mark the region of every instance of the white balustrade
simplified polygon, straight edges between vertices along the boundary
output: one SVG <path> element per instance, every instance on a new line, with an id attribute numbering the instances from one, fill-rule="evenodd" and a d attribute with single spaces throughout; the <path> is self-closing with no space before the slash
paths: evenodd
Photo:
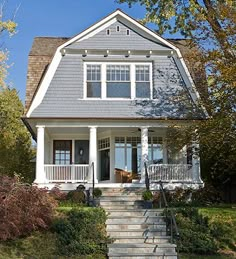
<path id="1" fill-rule="evenodd" d="M 156 182 L 160 181 L 167 182 L 193 182 L 192 166 L 188 164 L 152 164 L 148 166 L 148 170 L 149 178 L 150 182 Z"/>
<path id="2" fill-rule="evenodd" d="M 64 183 L 71 182 L 87 182 L 88 180 L 89 170 L 89 166 L 88 164 L 70 165 L 57 165 L 49 164 L 44 166 L 47 182 L 60 182 Z"/>

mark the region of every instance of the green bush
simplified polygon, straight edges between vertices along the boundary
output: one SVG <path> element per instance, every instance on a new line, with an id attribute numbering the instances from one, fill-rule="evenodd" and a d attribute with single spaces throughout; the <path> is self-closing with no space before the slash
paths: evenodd
<path id="1" fill-rule="evenodd" d="M 93 194 L 95 198 L 98 198 L 102 196 L 102 190 L 100 188 L 96 188 L 93 190 Z"/>
<path id="2" fill-rule="evenodd" d="M 86 202 L 86 196 L 83 190 L 75 190 L 68 192 L 66 199 L 68 201 L 73 202 L 71 203 L 85 204 Z"/>
<path id="3" fill-rule="evenodd" d="M 61 255 L 70 256 L 77 254 L 80 255 L 87 255 L 96 253 L 99 254 L 106 253 L 107 251 L 106 245 L 108 241 L 106 234 L 106 229 L 105 224 L 106 218 L 106 214 L 104 210 L 100 208 L 95 208 L 86 210 L 80 209 L 73 209 L 69 212 L 65 218 L 58 219 L 54 222 L 53 227 L 54 232 L 57 233 L 58 245 L 58 249 Z"/>
<path id="4" fill-rule="evenodd" d="M 142 194 L 143 201 L 144 200 L 152 200 L 153 196 L 152 192 L 149 190 L 145 190 Z"/>
<path id="5" fill-rule="evenodd" d="M 180 235 L 180 239 L 176 240 L 179 250 L 184 253 L 207 254 L 213 254 L 217 252 L 218 248 L 215 238 L 212 236 L 209 224 L 208 218 L 201 215 L 196 208 L 192 208 L 186 207 L 188 208 L 180 208 L 175 210 L 177 224 L 179 229 Z"/>

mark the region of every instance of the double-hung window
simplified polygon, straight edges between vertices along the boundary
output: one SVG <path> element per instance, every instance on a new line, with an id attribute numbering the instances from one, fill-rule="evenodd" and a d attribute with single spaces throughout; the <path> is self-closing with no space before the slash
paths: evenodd
<path id="1" fill-rule="evenodd" d="M 136 90 L 136 98 L 150 98 L 150 66 L 148 65 L 137 65 L 135 66 L 136 80 L 135 84 Z"/>
<path id="2" fill-rule="evenodd" d="M 100 98 L 101 96 L 101 65 L 88 64 L 87 67 L 87 97 L 92 98 Z"/>
<path id="3" fill-rule="evenodd" d="M 86 80 L 85 93 L 85 98 L 117 99 L 135 99 L 152 98 L 152 75 L 151 77 L 152 68 L 151 63 L 141 63 L 129 62 L 125 63 L 113 62 L 108 63 L 104 62 L 91 63 L 89 62 L 85 64 L 85 76 Z"/>
<path id="4" fill-rule="evenodd" d="M 106 68 L 106 83 L 107 89 L 106 93 L 108 98 L 131 98 L 131 93 L 130 72 L 130 66 L 128 65 L 107 65 Z"/>

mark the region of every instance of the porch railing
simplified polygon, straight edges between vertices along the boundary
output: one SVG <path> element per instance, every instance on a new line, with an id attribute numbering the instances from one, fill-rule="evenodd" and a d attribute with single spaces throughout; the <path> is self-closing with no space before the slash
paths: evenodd
<path id="1" fill-rule="evenodd" d="M 89 173 L 89 166 L 88 164 L 70 165 L 57 165 L 49 164 L 44 166 L 46 177 L 46 179 L 50 182 L 65 182 L 63 183 L 72 182 L 87 182 Z"/>
<path id="2" fill-rule="evenodd" d="M 150 164 L 152 165 L 148 165 L 148 170 L 149 178 L 150 182 L 160 182 L 158 181 L 167 182 L 191 182 L 195 179 L 193 179 L 192 166 L 188 164 Z"/>

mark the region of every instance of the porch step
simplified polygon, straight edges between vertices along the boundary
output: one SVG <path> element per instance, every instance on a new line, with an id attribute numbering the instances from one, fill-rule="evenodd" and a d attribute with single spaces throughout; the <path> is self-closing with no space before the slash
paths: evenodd
<path id="1" fill-rule="evenodd" d="M 122 218 L 119 217 L 121 216 L 113 216 L 109 215 L 107 220 L 107 224 L 123 224 L 129 222 L 132 224 L 140 224 L 149 223 L 162 224 L 166 224 L 163 216 L 135 216 L 137 215 L 131 216 L 126 216 Z"/>
<path id="2" fill-rule="evenodd" d="M 177 259 L 177 253 L 169 253 L 171 254 L 164 253 L 166 254 L 160 253 L 151 253 L 153 254 L 148 253 L 130 254 L 127 255 L 119 253 L 108 253 L 108 257 L 111 259 L 116 259 L 120 258 L 125 259 L 149 259 L 153 258 L 158 259 Z"/>
<path id="3" fill-rule="evenodd" d="M 143 243 L 133 244 L 121 244 L 118 243 L 114 244 L 108 245 L 109 251 L 110 254 L 115 253 L 117 253 L 125 255 L 133 254 L 148 253 L 171 253 L 171 254 L 175 253 L 175 247 L 177 246 L 170 244 L 147 244 Z"/>
<path id="4" fill-rule="evenodd" d="M 126 243 L 124 244 L 131 243 L 136 243 L 134 244 L 141 243 L 154 244 L 158 244 L 169 243 L 170 237 L 171 236 L 163 236 L 145 237 L 141 237 L 137 236 L 132 237 L 128 236 L 113 236 L 114 243 Z"/>
<path id="5" fill-rule="evenodd" d="M 125 217 L 129 217 L 130 221 L 132 220 L 131 217 L 141 216 L 144 217 L 158 217 L 162 215 L 163 211 L 162 209 L 142 209 L 144 208 L 138 209 L 123 209 L 118 207 L 115 209 L 113 208 L 109 209 L 105 208 L 107 213 L 108 213 L 109 217 L 118 217 L 118 216 L 123 218 Z"/>
<path id="6" fill-rule="evenodd" d="M 112 244 L 108 245 L 108 258 L 123 258 L 142 259 L 149 258 L 172 259 L 177 259 L 176 246 L 170 243 L 170 238 L 166 232 L 166 225 L 163 214 L 163 209 L 144 209 L 142 197 L 143 188 L 132 190 L 131 188 L 127 189 L 116 188 L 104 189 L 103 190 L 103 195 L 100 200 L 100 205 L 106 210 L 107 214 L 106 229 L 113 242 Z"/>

